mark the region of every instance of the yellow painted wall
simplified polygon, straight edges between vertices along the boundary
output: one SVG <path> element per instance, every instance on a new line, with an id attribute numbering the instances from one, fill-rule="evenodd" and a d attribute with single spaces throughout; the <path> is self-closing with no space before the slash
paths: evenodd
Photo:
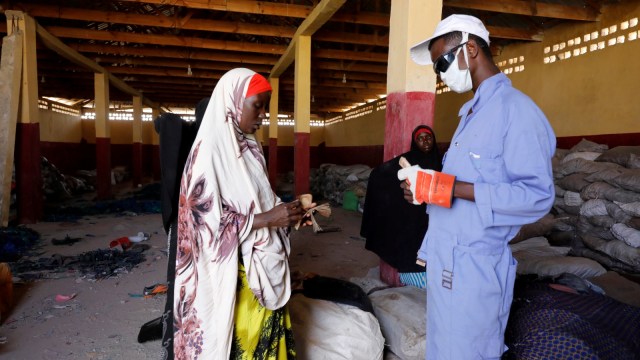
<path id="1" fill-rule="evenodd" d="M 132 121 L 110 121 L 109 123 L 111 135 L 111 144 L 130 144 L 133 142 L 132 133 Z M 82 120 L 82 137 L 89 143 L 95 143 L 95 120 Z M 142 140 L 143 144 L 152 144 L 152 135 L 155 131 L 153 122 L 149 121 L 144 121 L 142 124 Z"/>
<path id="2" fill-rule="evenodd" d="M 47 142 L 79 143 L 82 137 L 82 129 L 80 117 L 60 113 L 49 110 L 39 109 L 40 129 L 40 140 Z"/>
<path id="3" fill-rule="evenodd" d="M 95 144 L 95 121 L 93 120 L 82 120 L 81 124 L 82 128 L 82 136 L 88 143 Z"/>
<path id="4" fill-rule="evenodd" d="M 143 121 L 142 124 L 142 143 L 145 144 L 152 144 L 153 140 L 153 134 L 155 134 L 154 122 L 150 121 Z"/>
<path id="5" fill-rule="evenodd" d="M 532 98 L 545 113 L 558 137 L 603 134 L 633 133 L 640 132 L 640 103 L 637 99 L 637 92 L 640 69 L 637 60 L 640 55 L 640 39 L 610 46 L 594 52 L 588 50 L 586 54 L 549 64 L 543 64 L 544 48 L 578 37 L 582 38 L 581 45 L 566 46 L 565 51 L 571 50 L 609 39 L 614 36 L 627 35 L 632 29 L 637 33 L 640 29 L 640 24 L 628 30 L 620 30 L 620 22 L 636 17 L 640 17 L 640 2 L 636 1 L 603 7 L 600 21 L 591 23 L 575 23 L 558 26 L 546 31 L 543 42 L 516 44 L 505 47 L 500 55 L 495 57 L 496 63 L 518 56 L 524 56 L 525 71 L 519 73 L 513 72 L 509 76 L 514 86 Z M 470 94 L 460 95 L 450 92 L 436 96 L 436 107 L 435 130 L 439 141 L 449 142 L 458 123 L 457 114 L 460 107 L 466 100 L 472 98 Z M 583 35 L 615 24 L 619 27 L 615 34 L 584 42 Z"/>
<path id="6" fill-rule="evenodd" d="M 336 123 L 326 126 L 324 131 L 326 146 L 330 147 L 349 146 L 359 146 L 382 145 L 384 142 L 385 116 L 385 111 L 376 111 L 369 114 L 356 118 Z"/>
<path id="7" fill-rule="evenodd" d="M 294 126 L 279 126 L 277 132 L 278 130 L 278 146 L 294 146 Z M 324 141 L 325 127 L 310 127 L 310 146 L 317 146 Z"/>

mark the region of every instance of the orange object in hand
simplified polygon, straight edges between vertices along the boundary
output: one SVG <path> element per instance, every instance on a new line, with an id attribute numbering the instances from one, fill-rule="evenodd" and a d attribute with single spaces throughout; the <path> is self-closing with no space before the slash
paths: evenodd
<path id="1" fill-rule="evenodd" d="M 443 173 L 428 169 L 421 169 L 418 165 L 408 167 L 404 167 L 398 171 L 398 179 L 406 181 L 409 185 L 414 199 L 413 203 L 417 205 L 424 203 L 436 205 L 449 208 L 452 206 L 454 186 L 456 177 L 452 175 Z"/>
<path id="2" fill-rule="evenodd" d="M 439 172 L 433 171 L 428 172 L 418 170 L 416 176 L 416 192 L 415 197 L 418 202 L 436 205 L 448 208 L 451 208 L 453 197 L 453 191 L 455 183 L 455 176 Z"/>

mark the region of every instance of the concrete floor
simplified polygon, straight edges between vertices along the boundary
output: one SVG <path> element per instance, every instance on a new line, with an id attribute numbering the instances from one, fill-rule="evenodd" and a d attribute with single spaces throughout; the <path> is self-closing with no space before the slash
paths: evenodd
<path id="1" fill-rule="evenodd" d="M 16 286 L 15 306 L 7 320 L 0 327 L 0 352 L 0 359 L 156 359 L 160 358 L 159 341 L 140 344 L 136 341 L 141 324 L 160 316 L 165 302 L 164 295 L 146 299 L 129 295 L 142 293 L 144 287 L 165 281 L 167 260 L 166 253 L 166 239 L 159 214 L 132 216 L 103 216 L 85 217 L 75 222 L 45 222 L 29 226 L 41 234 L 40 258 L 55 254 L 72 255 L 91 250 L 108 248 L 110 241 L 121 236 L 135 235 L 140 231 L 151 233 L 151 237 L 146 243 L 152 247 L 145 252 L 146 260 L 128 273 L 100 281 L 93 281 L 70 274 L 57 279 L 49 279 Z M 291 271 L 309 272 L 337 278 L 365 277 L 370 270 L 378 265 L 378 257 L 364 248 L 364 241 L 359 235 L 361 214 L 334 207 L 332 218 L 321 220 L 321 224 L 340 227 L 342 231 L 316 234 L 308 227 L 292 232 Z M 594 281 L 616 299 L 640 307 L 640 285 L 614 273 L 610 272 Z M 50 243 L 52 238 L 60 239 L 67 235 L 83 239 L 71 246 L 55 246 Z M 58 295 L 76 294 L 75 298 L 65 303 L 57 303 L 54 298 Z M 392 354 L 388 354 L 385 359 L 398 359 Z"/>
<path id="2" fill-rule="evenodd" d="M 44 222 L 28 226 L 42 234 L 38 257 L 48 257 L 54 254 L 73 255 L 100 248 L 107 249 L 111 240 L 143 231 L 152 235 L 146 243 L 152 247 L 145 252 L 146 260 L 128 273 L 99 281 L 93 281 L 70 274 L 58 274 L 59 278 L 15 285 L 15 306 L 0 328 L 0 351 L 0 359 L 14 360 L 35 359 L 160 359 L 160 341 L 139 344 L 136 339 L 141 325 L 159 316 L 164 308 L 165 296 L 161 295 L 147 299 L 128 295 L 142 293 L 144 287 L 166 281 L 166 237 L 162 228 L 160 214 L 132 216 L 107 216 L 85 217 L 75 222 Z M 364 249 L 364 242 L 359 235 L 361 214 L 336 208 L 331 218 L 319 220 L 323 224 L 340 227 L 342 231 L 314 234 L 310 226 L 292 233 L 291 271 L 309 272 L 344 279 L 366 276 L 369 270 L 378 265 L 378 257 Z M 51 245 L 51 238 L 61 239 L 67 235 L 83 239 L 70 246 Z M 65 303 L 57 303 L 54 296 L 76 294 L 75 298 Z"/>

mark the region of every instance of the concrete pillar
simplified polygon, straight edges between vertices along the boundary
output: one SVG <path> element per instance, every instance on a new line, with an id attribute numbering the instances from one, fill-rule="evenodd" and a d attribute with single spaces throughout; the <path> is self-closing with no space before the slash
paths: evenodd
<path id="1" fill-rule="evenodd" d="M 154 129 L 152 132 L 152 169 L 153 177 L 154 181 L 161 181 L 160 153 L 159 148 L 159 134 L 155 130 L 155 123 L 154 125 Z M 152 116 L 153 122 L 160 114 L 160 110 L 157 108 L 152 108 Z"/>
<path id="2" fill-rule="evenodd" d="M 384 161 L 387 161 L 409 150 L 411 145 L 410 134 L 417 125 L 424 124 L 433 127 L 435 104 L 435 94 L 436 76 L 431 67 L 418 65 L 411 60 L 409 51 L 412 46 L 431 35 L 441 18 L 442 10 L 442 0 L 394 0 L 391 4 L 389 47 L 387 79 L 387 89 L 384 152 Z M 381 280 L 393 286 L 401 286 L 397 270 L 388 264 L 381 260 L 380 269 Z"/>
<path id="3" fill-rule="evenodd" d="M 142 184 L 142 98 L 139 96 L 133 96 L 133 113 L 132 136 L 132 186 L 135 188 Z"/>
<path id="4" fill-rule="evenodd" d="M 268 133 L 269 138 L 268 141 L 269 156 L 268 163 L 268 174 L 270 183 L 274 192 L 277 187 L 277 169 L 278 163 L 277 159 L 278 153 L 278 116 L 279 110 L 278 106 L 279 96 L 279 78 L 271 78 L 269 79 L 272 89 L 272 91 L 269 108 L 270 114 Z"/>
<path id="5" fill-rule="evenodd" d="M 109 114 L 109 76 L 103 73 L 94 73 L 94 79 L 95 101 L 95 119 L 96 141 L 96 186 L 97 196 L 100 201 L 111 197 L 111 160 Z"/>
<path id="6" fill-rule="evenodd" d="M 4 37 L 2 43 L 2 52 L 0 63 L 0 227 L 8 226 L 10 211 L 12 184 L 12 178 L 14 162 L 14 152 L 16 141 L 16 131 L 20 97 L 22 65 L 23 37 L 21 31 L 14 31 L 11 35 Z"/>
<path id="7" fill-rule="evenodd" d="M 300 36 L 296 44 L 295 55 L 295 74 L 294 117 L 295 121 L 294 130 L 294 188 L 295 196 L 309 192 L 310 158 L 310 85 L 311 80 L 310 76 L 311 70 L 311 40 L 310 36 Z"/>
<path id="8" fill-rule="evenodd" d="M 436 76 L 431 67 L 418 65 L 411 60 L 409 53 L 410 47 L 431 35 L 441 18 L 442 10 L 442 0 L 402 0 L 392 2 L 390 22 L 389 50 L 387 80 L 386 119 L 384 149 L 384 162 L 409 150 L 410 146 L 410 134 L 415 127 L 421 124 L 433 126 L 434 112 Z"/>
<path id="9" fill-rule="evenodd" d="M 43 208 L 43 200 L 41 169 L 40 135 L 39 124 L 38 91 L 37 59 L 36 46 L 36 24 L 34 19 L 18 11 L 8 11 L 4 13 L 7 18 L 7 29 L 10 36 L 14 31 L 14 23 L 23 34 L 22 59 L 22 74 L 20 112 L 16 129 L 15 152 L 16 178 L 17 212 L 18 222 L 22 224 L 34 223 L 42 218 Z"/>

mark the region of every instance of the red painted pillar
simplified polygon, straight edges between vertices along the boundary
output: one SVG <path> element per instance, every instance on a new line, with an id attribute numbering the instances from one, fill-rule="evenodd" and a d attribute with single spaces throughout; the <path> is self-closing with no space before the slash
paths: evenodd
<path id="1" fill-rule="evenodd" d="M 387 94 L 386 107 L 385 140 L 384 145 L 384 161 L 391 159 L 409 150 L 411 145 L 410 139 L 410 135 L 416 126 L 423 124 L 433 127 L 435 96 L 434 92 L 419 92 L 398 92 Z"/>
<path id="2" fill-rule="evenodd" d="M 152 172 L 154 181 L 160 181 L 161 179 L 160 153 L 159 146 L 160 145 L 153 144 L 152 147 Z"/>
<path id="3" fill-rule="evenodd" d="M 43 198 L 41 168 L 40 136 L 39 123 L 18 123 L 16 129 L 16 157 L 15 155 L 16 173 L 17 219 L 19 224 L 30 224 L 35 223 L 42 218 L 43 212 Z"/>
<path id="4" fill-rule="evenodd" d="M 295 48 L 294 97 L 294 189 L 295 195 L 299 195 L 309 193 L 310 189 L 310 114 L 311 94 L 310 90 L 311 78 L 311 37 L 306 35 L 299 37 Z"/>
<path id="5" fill-rule="evenodd" d="M 310 185 L 310 133 L 306 132 L 294 133 L 294 167 L 295 171 L 294 182 L 294 189 L 295 195 L 309 193 Z"/>
<path id="6" fill-rule="evenodd" d="M 278 142 L 276 138 L 269 137 L 269 143 L 268 147 L 269 151 L 268 158 L 269 156 L 268 163 L 269 161 L 268 168 L 268 173 L 269 181 L 273 190 L 275 191 L 277 183 L 277 170 Z"/>
<path id="7" fill-rule="evenodd" d="M 9 34 L 18 29 L 22 31 L 22 67 L 20 91 L 21 95 L 18 121 L 16 125 L 15 152 L 14 160 L 16 175 L 17 217 L 18 222 L 22 224 L 29 223 L 34 223 L 41 219 L 43 212 L 43 198 L 41 168 L 41 155 L 38 98 L 38 77 L 37 72 L 36 23 L 33 18 L 19 11 L 7 11 L 7 23 L 11 25 L 8 29 Z"/>
<path id="8" fill-rule="evenodd" d="M 111 159 L 110 138 L 96 138 L 96 186 L 97 198 L 100 200 L 104 200 L 111 197 Z"/>
<path id="9" fill-rule="evenodd" d="M 410 57 L 410 47 L 430 36 L 441 18 L 442 10 L 442 0 L 405 0 L 392 2 L 390 18 L 389 53 L 387 83 L 386 115 L 384 149 L 384 161 L 387 161 L 409 150 L 411 143 L 410 135 L 416 126 L 423 124 L 433 127 L 436 76 L 429 67 L 416 65 Z M 380 267 L 380 279 L 393 286 L 401 286 L 398 270 L 381 260 Z"/>
<path id="10" fill-rule="evenodd" d="M 142 184 L 142 144 L 139 142 L 134 142 L 132 145 L 132 185 L 134 188 L 141 184 Z"/>

